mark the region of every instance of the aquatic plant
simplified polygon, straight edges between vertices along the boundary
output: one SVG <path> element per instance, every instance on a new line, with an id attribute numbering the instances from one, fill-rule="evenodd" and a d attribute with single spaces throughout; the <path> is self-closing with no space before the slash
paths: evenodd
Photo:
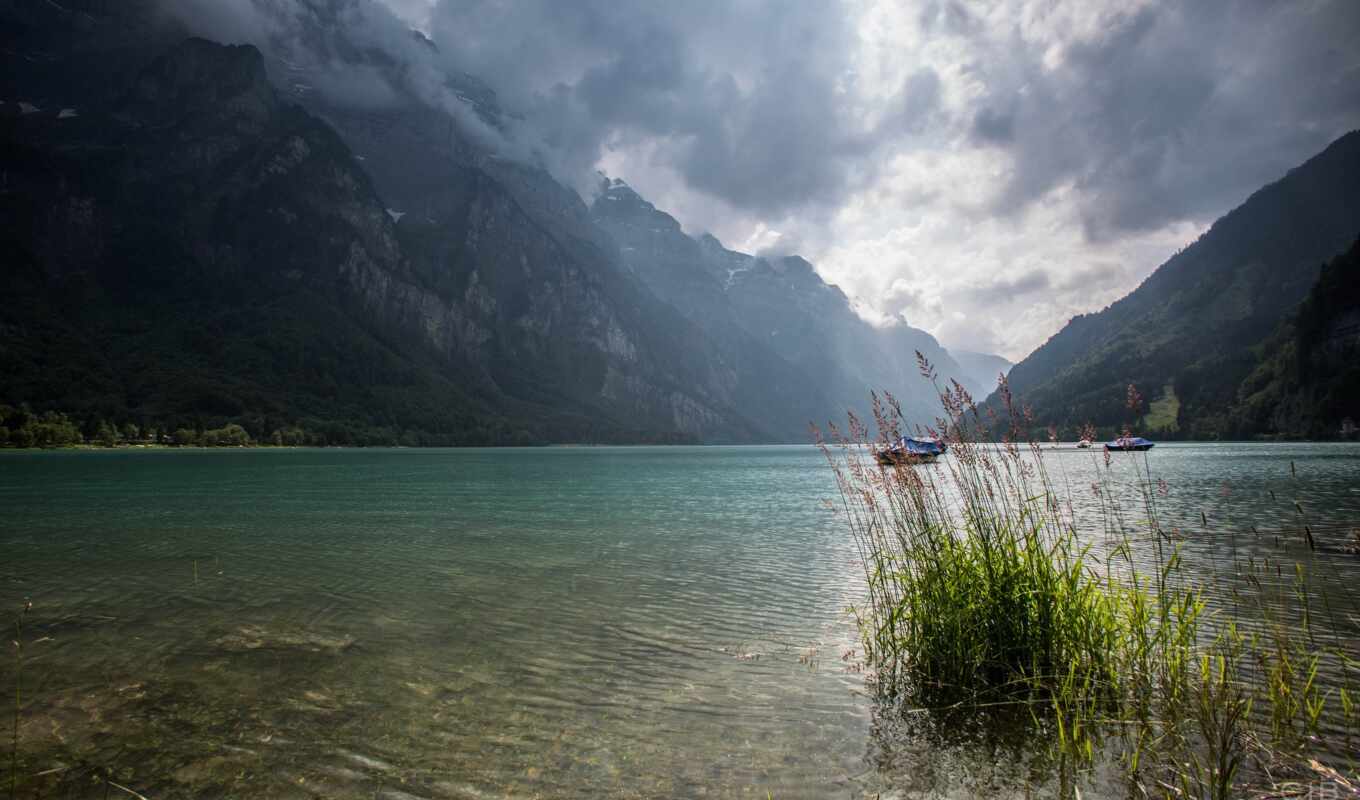
<path id="1" fill-rule="evenodd" d="M 10 774 L 10 789 L 11 799 L 17 797 L 18 761 L 18 743 L 22 704 L 23 631 L 23 624 L 27 615 L 32 609 L 32 600 L 25 599 L 24 604 L 15 620 L 15 637 L 13 644 L 15 651 L 15 667 L 14 706 Z"/>
<path id="2" fill-rule="evenodd" d="M 878 465 L 872 453 L 903 435 L 902 408 L 891 395 L 873 396 L 873 427 L 852 415 L 847 428 L 815 433 L 838 478 L 842 511 L 864 567 L 866 599 L 856 612 L 876 689 L 917 709 L 965 709 L 988 716 L 1020 710 L 1031 726 L 1044 733 L 1069 791 L 1073 774 L 1102 756 L 1118 760 L 1136 793 L 1218 798 L 1236 797 L 1247 786 L 1268 785 L 1310 770 L 1307 743 L 1323 729 L 1354 731 L 1354 689 L 1319 686 L 1319 663 L 1328 659 L 1348 681 L 1352 667 L 1338 641 L 1324 647 L 1312 639 L 1306 571 L 1298 566 L 1294 591 L 1285 598 L 1265 590 L 1274 585 L 1245 572 L 1249 615 L 1259 621 L 1249 635 L 1210 605 L 1199 576 L 1188 574 L 1180 556 L 1179 529 L 1161 524 L 1157 502 L 1170 488 L 1153 480 L 1146 454 L 1104 454 L 1104 478 L 1089 486 L 1100 514 L 1079 519 L 1069 486 L 1059 486 L 1046 469 L 1042 447 L 1021 434 L 1035 427 L 1027 410 L 1016 408 L 1004 377 L 997 388 L 1003 413 L 982 411 L 957 382 L 940 390 L 943 414 L 926 433 L 946 440 L 951 456 L 932 466 Z M 1113 483 L 1112 458 L 1130 459 L 1138 479 L 1133 495 Z M 1141 414 L 1142 396 L 1129 386 L 1126 403 L 1135 418 Z M 934 369 L 917 354 L 923 375 L 934 380 Z M 1306 521 L 1300 522 L 1307 544 L 1315 545 Z M 1001 432 L 999 442 L 983 441 L 992 430 Z"/>

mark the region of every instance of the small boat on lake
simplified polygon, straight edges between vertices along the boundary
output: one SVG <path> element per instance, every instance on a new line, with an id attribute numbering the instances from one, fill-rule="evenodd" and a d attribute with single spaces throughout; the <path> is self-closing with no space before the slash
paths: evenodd
<path id="1" fill-rule="evenodd" d="M 1150 450 L 1154 445 L 1152 441 L 1139 437 L 1123 436 L 1105 444 L 1103 448 L 1107 451 L 1118 452 L 1138 452 Z"/>
<path id="2" fill-rule="evenodd" d="M 1076 447 L 1080 449 L 1088 449 L 1092 447 L 1092 442 L 1088 439 L 1084 438 L 1077 442 Z"/>
<path id="3" fill-rule="evenodd" d="M 947 445 L 939 439 L 933 438 L 904 437 L 888 447 L 875 452 L 875 458 L 878 463 L 885 466 L 933 462 L 947 451 Z"/>

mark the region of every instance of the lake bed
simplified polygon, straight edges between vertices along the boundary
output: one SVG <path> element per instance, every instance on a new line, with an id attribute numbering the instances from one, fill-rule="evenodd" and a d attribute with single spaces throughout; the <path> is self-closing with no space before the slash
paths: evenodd
<path id="1" fill-rule="evenodd" d="M 859 660 L 859 641 L 847 608 L 859 599 L 863 580 L 855 549 L 834 509 L 835 482 L 822 454 L 810 446 L 454 450 L 203 450 L 1 453 L 0 600 L 7 611 L 35 603 L 25 622 L 21 756 L 34 788 L 59 797 L 103 774 L 149 797 L 287 796 L 308 797 L 859 797 L 887 790 L 904 796 L 1020 796 L 1034 777 L 1004 742 L 950 737 L 877 710 Z M 1225 587 L 1233 583 L 1231 560 L 1287 554 L 1309 562 L 1334 616 L 1335 633 L 1351 635 L 1360 607 L 1360 557 L 1343 551 L 1360 519 L 1360 446 L 1339 444 L 1177 444 L 1158 446 L 1143 462 L 1167 484 L 1160 512 L 1184 525 L 1185 557 Z M 1046 459 L 1050 472 L 1078 509 L 1089 509 L 1103 465 L 1099 454 L 1061 452 Z M 1297 499 L 1321 547 L 1315 555 L 1302 544 Z M 1139 480 L 1132 460 L 1115 460 L 1115 482 Z M 1201 513 L 1217 534 L 1195 534 Z M 0 682 L 13 686 L 14 664 L 5 664 Z"/>

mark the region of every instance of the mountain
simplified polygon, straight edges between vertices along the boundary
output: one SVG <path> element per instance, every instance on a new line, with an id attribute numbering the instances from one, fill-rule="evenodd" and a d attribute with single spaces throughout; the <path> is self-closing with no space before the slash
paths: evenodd
<path id="1" fill-rule="evenodd" d="M 827 284 L 808 261 L 796 256 L 763 258 L 730 250 L 712 235 L 689 237 L 674 218 L 660 210 L 620 180 L 605 180 L 591 206 L 593 220 L 617 242 L 624 265 L 663 300 L 667 301 L 732 353 L 734 361 L 752 368 L 762 364 L 773 376 L 757 378 L 775 389 L 764 407 L 786 427 L 795 421 L 843 421 L 848 408 L 866 416 L 870 391 L 891 391 L 898 399 L 909 422 L 927 425 L 941 413 L 936 388 L 920 374 L 915 353 L 923 353 L 944 380 L 965 375 L 963 370 L 932 336 L 903 322 L 883 327 L 872 326 L 856 313 L 848 297 L 836 286 Z"/>
<path id="2" fill-rule="evenodd" d="M 7 26 L 5 96 L 0 125 L 4 181 L 0 204 L 9 296 L 0 316 L 5 401 L 70 412 L 83 419 L 199 428 L 239 421 L 258 439 L 280 427 L 301 424 L 327 442 L 492 443 L 547 441 L 751 441 L 775 436 L 742 407 L 741 377 L 700 330 L 620 268 L 611 240 L 593 228 L 581 199 L 532 166 L 499 162 L 476 149 L 451 120 L 410 99 L 373 121 L 399 139 L 436 126 L 439 156 L 417 181 L 398 167 L 370 171 L 336 128 L 273 88 L 260 50 L 188 38 L 135 3 L 41 10 L 23 3 L 1 7 Z M 423 198 L 430 206 L 406 217 L 390 212 L 398 202 L 414 210 Z M 445 153 L 455 138 L 465 146 L 454 158 Z"/>
<path id="3" fill-rule="evenodd" d="M 1360 239 L 1350 249 L 1323 266 L 1318 280 L 1295 314 L 1290 316 L 1260 349 L 1258 364 L 1238 389 L 1237 402 L 1227 411 L 1227 429 L 1232 432 L 1294 438 L 1335 438 L 1350 421 L 1352 429 L 1360 417 Z"/>
<path id="4" fill-rule="evenodd" d="M 1014 365 L 1007 359 L 998 355 L 981 353 L 971 351 L 949 348 L 949 353 L 963 372 L 960 381 L 975 398 L 985 398 L 996 389 L 999 377 L 1007 374 Z"/>
<path id="5" fill-rule="evenodd" d="M 236 423 L 257 440 L 288 431 L 314 443 L 496 444 L 542 442 L 807 441 L 809 422 L 841 421 L 850 407 L 866 414 L 870 390 L 893 391 L 910 421 L 925 425 L 939 413 L 935 387 L 918 372 L 917 351 L 933 362 L 941 379 L 972 380 L 934 338 L 904 322 L 873 327 L 801 257 L 761 258 L 729 250 L 711 236 L 695 237 L 619 181 L 606 185 L 589 206 L 509 136 L 513 121 L 474 75 L 432 75 L 413 66 L 412 55 L 438 50 L 417 33 L 396 31 L 405 55 L 355 42 L 345 20 L 355 8 L 349 0 L 309 1 L 275 21 L 290 28 L 261 44 L 228 46 L 188 35 L 184 19 L 153 0 L 73 0 L 67 3 L 1 3 L 0 236 L 10 297 L 0 310 L 2 404 L 70 413 L 88 435 L 115 427 L 209 430 Z M 359 101 L 337 75 L 380 75 L 386 91 L 380 102 Z"/>
<path id="6" fill-rule="evenodd" d="M 1033 408 L 1036 424 L 1057 424 L 1068 437 L 1088 421 L 1109 432 L 1133 421 L 1125 406 L 1127 385 L 1133 384 L 1152 402 L 1140 425 L 1145 432 L 1190 438 L 1218 438 L 1238 435 L 1224 413 L 1258 360 L 1252 349 L 1262 344 L 1298 306 L 1318 279 L 1321 263 L 1347 247 L 1360 232 L 1360 132 L 1351 132 L 1278 181 L 1263 188 L 1218 221 L 1195 242 L 1164 263 L 1133 292 L 1100 312 L 1077 317 L 1009 372 L 1012 392 Z"/>
<path id="7" fill-rule="evenodd" d="M 225 418 L 249 421 L 257 434 L 303 419 L 354 430 L 416 426 L 421 434 L 471 441 L 497 440 L 510 432 L 463 364 L 445 366 L 430 348 L 401 348 L 399 326 L 375 318 L 355 286 L 375 279 L 410 288 L 410 274 L 389 221 L 367 180 L 333 132 L 297 108 L 280 102 L 266 79 L 259 51 L 190 39 L 152 58 L 124 84 L 110 84 L 108 94 L 86 96 L 67 114 L 39 111 L 4 120 L 4 241 L 11 260 L 7 277 L 14 292 L 1 318 L 8 334 L 0 356 L 9 400 L 113 419 L 133 418 L 169 427 Z M 59 109 L 61 97 L 32 95 L 40 108 Z"/>

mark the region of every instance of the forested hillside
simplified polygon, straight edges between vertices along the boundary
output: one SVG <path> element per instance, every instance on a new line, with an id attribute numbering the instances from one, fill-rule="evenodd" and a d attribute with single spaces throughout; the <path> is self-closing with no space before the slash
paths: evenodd
<path id="1" fill-rule="evenodd" d="M 1239 388 L 1258 364 L 1258 348 L 1292 314 L 1317 281 L 1321 264 L 1348 247 L 1360 232 L 1360 132 L 1351 132 L 1217 221 L 1203 236 L 1161 266 L 1133 292 L 1100 312 L 1079 316 L 1011 370 L 1009 377 L 1013 393 L 1032 407 L 1037 425 L 1055 424 L 1070 438 L 1086 422 L 1112 433 L 1129 421 L 1125 403 L 1127 385 L 1135 384 L 1151 403 L 1143 432 L 1165 438 L 1220 438 L 1268 432 L 1239 429 L 1225 412 L 1236 401 Z"/>
<path id="2" fill-rule="evenodd" d="M 1360 419 L 1360 239 L 1345 253 L 1323 266 L 1318 282 L 1297 310 L 1259 350 L 1259 363 L 1239 388 L 1237 401 L 1227 412 L 1222 426 L 1230 435 L 1247 436 L 1255 435 L 1321 439 L 1354 434 L 1354 430 L 1341 431 L 1349 419 L 1352 428 Z"/>

